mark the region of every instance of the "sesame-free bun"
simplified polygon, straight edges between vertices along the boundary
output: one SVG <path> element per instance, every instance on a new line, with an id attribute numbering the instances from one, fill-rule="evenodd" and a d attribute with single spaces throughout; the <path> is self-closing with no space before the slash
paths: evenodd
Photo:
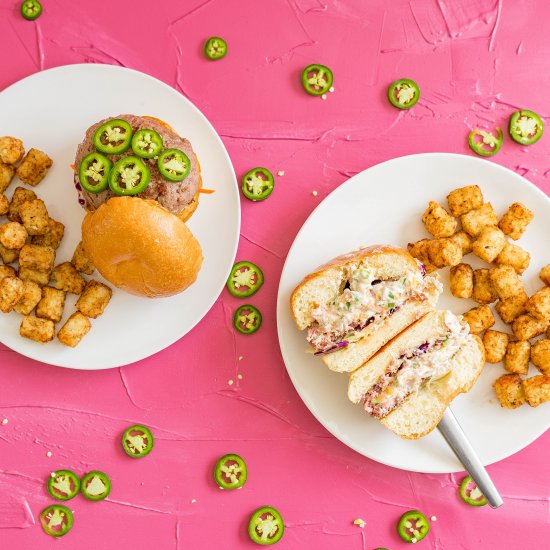
<path id="1" fill-rule="evenodd" d="M 203 260 L 202 251 L 199 243 L 182 220 L 162 207 L 155 201 L 126 196 L 111 198 L 96 210 L 87 214 L 82 225 L 82 236 L 84 249 L 103 277 L 119 288 L 132 294 L 150 297 L 170 296 L 183 291 L 195 281 Z"/>

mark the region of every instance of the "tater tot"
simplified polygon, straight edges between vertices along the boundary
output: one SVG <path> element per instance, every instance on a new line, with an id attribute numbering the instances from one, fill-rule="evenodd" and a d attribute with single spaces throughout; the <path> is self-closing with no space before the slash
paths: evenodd
<path id="1" fill-rule="evenodd" d="M 543 374 L 550 375 L 550 339 L 546 338 L 537 341 L 532 345 L 531 350 L 531 361 Z"/>
<path id="2" fill-rule="evenodd" d="M 480 208 L 483 204 L 483 195 L 478 185 L 472 185 L 452 190 L 447 197 L 449 208 L 453 216 L 458 217 L 472 210 Z"/>
<path id="3" fill-rule="evenodd" d="M 491 204 L 492 203 L 485 203 L 479 208 L 462 215 L 460 219 L 464 230 L 472 237 L 477 237 L 483 228 L 489 226 L 496 226 L 498 221 L 498 217 Z"/>
<path id="4" fill-rule="evenodd" d="M 42 297 L 36 308 L 36 316 L 42 318 L 49 319 L 55 323 L 59 322 L 61 320 L 65 303 L 65 292 L 51 287 L 45 286 L 42 290 Z"/>
<path id="5" fill-rule="evenodd" d="M 488 263 L 492 263 L 502 250 L 506 243 L 506 239 L 501 230 L 493 226 L 485 226 L 480 232 L 477 238 L 474 242 L 472 246 L 473 253 L 480 258 Z"/>
<path id="6" fill-rule="evenodd" d="M 70 347 L 74 347 L 78 345 L 91 328 L 91 323 L 86 316 L 79 312 L 74 312 L 69 318 L 60 330 L 57 337 L 62 344 Z"/>
<path id="7" fill-rule="evenodd" d="M 0 310 L 4 313 L 9 313 L 23 295 L 24 289 L 24 283 L 19 278 L 11 276 L 5 276 L 0 282 Z"/>
<path id="8" fill-rule="evenodd" d="M 15 169 L 13 166 L 0 162 L 0 193 L 4 193 L 9 186 L 15 174 Z"/>
<path id="9" fill-rule="evenodd" d="M 15 262 L 18 260 L 20 252 L 19 249 L 9 249 L 5 247 L 0 243 L 0 257 L 5 264 L 10 264 Z"/>
<path id="10" fill-rule="evenodd" d="M 511 323 L 520 315 L 526 313 L 525 305 L 528 301 L 528 297 L 524 290 L 518 294 L 504 300 L 499 300 L 496 305 L 495 308 L 504 323 Z"/>
<path id="11" fill-rule="evenodd" d="M 9 211 L 9 204 L 10 204 L 8 199 L 5 195 L 0 192 L 0 215 L 4 215 L 8 213 Z"/>
<path id="12" fill-rule="evenodd" d="M 538 375 L 522 381 L 523 388 L 526 402 L 532 407 L 535 407 L 545 402 L 550 401 L 550 375 Z"/>
<path id="13" fill-rule="evenodd" d="M 497 265 L 511 265 L 517 273 L 521 274 L 529 267 L 530 261 L 530 253 L 518 246 L 507 242 L 499 254 L 494 260 Z"/>
<path id="14" fill-rule="evenodd" d="M 41 299 L 42 293 L 40 286 L 34 282 L 28 281 L 24 281 L 24 287 L 22 296 L 14 307 L 14 311 L 23 315 L 29 315 Z"/>
<path id="15" fill-rule="evenodd" d="M 473 334 L 478 334 L 494 325 L 495 321 L 491 310 L 488 305 L 483 305 L 471 309 L 463 314 L 464 319 L 468 324 L 470 328 L 470 332 Z"/>
<path id="16" fill-rule="evenodd" d="M 508 344 L 504 360 L 504 368 L 510 372 L 517 374 L 527 374 L 529 366 L 530 350 L 531 347 L 529 342 L 524 340 L 509 342 Z"/>
<path id="17" fill-rule="evenodd" d="M 544 282 L 545 285 L 550 286 L 550 263 L 542 268 L 539 274 L 540 279 Z"/>
<path id="18" fill-rule="evenodd" d="M 26 281 L 34 282 L 40 286 L 44 286 L 48 284 L 50 279 L 50 271 L 43 272 L 24 267 L 20 267 L 18 272 L 18 276 L 21 280 Z"/>
<path id="19" fill-rule="evenodd" d="M 45 235 L 50 230 L 49 217 L 46 207 L 43 201 L 39 199 L 35 199 L 31 201 L 27 201 L 20 206 L 19 211 L 19 216 L 29 235 Z"/>
<path id="20" fill-rule="evenodd" d="M 493 364 L 501 362 L 504 358 L 509 340 L 509 335 L 499 331 L 488 329 L 483 336 L 483 342 L 486 354 L 486 361 Z"/>
<path id="21" fill-rule="evenodd" d="M 19 139 L 9 136 L 0 137 L 0 162 L 10 165 L 16 164 L 18 162 L 23 158 L 25 152 L 23 142 Z"/>
<path id="22" fill-rule="evenodd" d="M 498 224 L 501 230 L 507 235 L 514 240 L 518 240 L 522 235 L 534 216 L 533 212 L 522 204 L 517 202 L 511 205 L 506 213 L 502 217 Z"/>
<path id="23" fill-rule="evenodd" d="M 455 242 L 449 239 L 444 238 L 440 239 L 434 239 L 430 241 L 427 246 L 429 262 L 439 268 L 456 265 L 461 262 L 462 256 L 462 248 Z"/>
<path id="24" fill-rule="evenodd" d="M 464 230 L 460 230 L 448 238 L 456 243 L 462 248 L 462 252 L 463 256 L 468 254 L 472 252 L 472 246 L 473 240 Z"/>
<path id="25" fill-rule="evenodd" d="M 489 276 L 489 269 L 478 269 L 473 272 L 473 286 L 472 299 L 481 304 L 489 304 L 495 302 L 498 297 L 494 289 Z"/>
<path id="26" fill-rule="evenodd" d="M 49 221 L 49 230 L 46 234 L 42 235 L 36 235 L 31 238 L 31 243 L 42 246 L 47 246 L 55 250 L 59 247 L 63 238 L 65 226 L 61 223 L 57 221 L 50 218 Z"/>
<path id="27" fill-rule="evenodd" d="M 422 221 L 428 232 L 432 234 L 436 238 L 440 238 L 449 237 L 454 234 L 457 228 L 458 221 L 452 216 L 440 205 L 434 201 L 429 201 L 428 207 L 422 216 Z"/>
<path id="28" fill-rule="evenodd" d="M 517 317 L 512 324 L 512 330 L 515 336 L 520 340 L 528 340 L 544 333 L 548 326 L 548 322 L 537 319 L 528 314 L 524 314 Z"/>
<path id="29" fill-rule="evenodd" d="M 82 294 L 76 302 L 76 308 L 82 313 L 88 317 L 92 318 L 96 318 L 102 314 L 110 301 L 112 294 L 112 290 L 106 285 L 97 281 L 93 280 L 88 282 Z"/>
<path id="30" fill-rule="evenodd" d="M 10 208 L 8 214 L 8 220 L 16 222 L 21 222 L 21 219 L 19 215 L 19 210 L 21 206 L 24 202 L 36 199 L 36 194 L 32 191 L 21 187 L 17 187 L 14 192 L 10 205 Z"/>
<path id="31" fill-rule="evenodd" d="M 9 276 L 16 277 L 16 273 L 14 268 L 10 266 L 0 264 L 0 280 L 1 280 L 5 277 Z"/>
<path id="32" fill-rule="evenodd" d="M 496 293 L 502 301 L 515 296 L 521 296 L 524 291 L 523 283 L 522 283 L 513 267 L 505 265 L 504 266 L 500 266 L 490 269 L 489 276 Z"/>
<path id="33" fill-rule="evenodd" d="M 86 253 L 84 249 L 83 243 L 84 242 L 80 241 L 75 250 L 71 262 L 77 271 L 90 275 L 94 273 L 95 267 L 93 263 Z"/>
<path id="34" fill-rule="evenodd" d="M 423 239 L 413 243 L 408 243 L 407 248 L 409 253 L 415 258 L 425 265 L 427 273 L 431 273 L 438 268 L 431 263 L 428 256 L 428 246 L 431 241 L 430 239 Z"/>
<path id="35" fill-rule="evenodd" d="M 41 151 L 36 149 L 30 149 L 16 170 L 16 173 L 20 180 L 28 185 L 35 186 L 39 184 L 43 180 L 53 163 L 52 159 L 48 155 Z"/>
<path id="36" fill-rule="evenodd" d="M 6 249 L 21 249 L 25 244 L 28 237 L 28 233 L 24 226 L 17 222 L 9 222 L 0 226 L 0 242 Z"/>
<path id="37" fill-rule="evenodd" d="M 471 266 L 467 264 L 459 264 L 450 268 L 450 289 L 453 296 L 460 298 L 469 298 L 472 296 L 473 286 L 473 271 Z"/>
<path id="38" fill-rule="evenodd" d="M 519 407 L 525 403 L 525 397 L 520 376 L 516 374 L 507 374 L 500 377 L 494 382 L 493 387 L 501 406 L 508 409 L 514 409 Z"/>
<path id="39" fill-rule="evenodd" d="M 20 336 L 42 343 L 50 342 L 55 336 L 55 325 L 51 320 L 38 318 L 34 316 L 25 316 L 20 327 Z"/>
<path id="40" fill-rule="evenodd" d="M 49 273 L 52 269 L 55 259 L 55 251 L 49 247 L 45 247 L 31 244 L 25 244 L 21 250 L 19 258 L 19 263 L 20 267 L 29 269 L 45 273 Z"/>
<path id="41" fill-rule="evenodd" d="M 52 272 L 50 282 L 53 287 L 63 291 L 75 294 L 81 294 L 86 284 L 85 280 L 76 270 L 70 262 L 64 262 L 64 263 L 57 265 Z"/>
<path id="42" fill-rule="evenodd" d="M 526 311 L 534 317 L 550 323 L 550 287 L 544 287 L 531 296 L 526 305 Z"/>

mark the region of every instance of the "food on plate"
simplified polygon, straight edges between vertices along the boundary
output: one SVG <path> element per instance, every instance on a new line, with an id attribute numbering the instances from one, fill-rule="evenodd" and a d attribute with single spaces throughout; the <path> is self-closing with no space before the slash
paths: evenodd
<path id="1" fill-rule="evenodd" d="M 525 305 L 526 311 L 531 315 L 536 318 L 550 323 L 550 287 L 544 287 L 531 296 Z"/>
<path id="2" fill-rule="evenodd" d="M 314 96 L 322 96 L 328 92 L 329 92 L 332 87 L 333 81 L 333 72 L 326 66 L 319 64 L 310 64 L 303 69 L 301 77 L 302 86 L 307 93 Z"/>
<path id="3" fill-rule="evenodd" d="M 448 205 L 452 215 L 458 218 L 463 215 L 473 210 L 477 210 L 483 205 L 484 201 L 483 195 L 478 185 L 471 185 L 462 188 L 458 188 L 450 192 L 447 196 Z"/>
<path id="4" fill-rule="evenodd" d="M 0 163 L 7 165 L 13 165 L 18 163 L 23 158 L 25 151 L 22 140 L 9 136 L 4 136 L 0 138 Z"/>
<path id="5" fill-rule="evenodd" d="M 37 245 L 51 247 L 54 251 L 58 249 L 64 236 L 65 227 L 62 223 L 55 220 L 49 217 L 49 229 L 47 233 L 43 235 L 36 235 L 31 238 L 31 243 Z"/>
<path id="6" fill-rule="evenodd" d="M 87 130 L 83 141 L 78 147 L 75 159 L 75 183 L 80 190 L 81 200 L 87 210 L 94 211 L 114 196 L 132 194 L 144 199 L 155 200 L 162 206 L 185 221 L 190 217 L 198 205 L 198 198 L 202 183 L 199 162 L 189 141 L 177 135 L 173 129 L 165 123 L 152 117 L 129 115 L 121 115 L 105 119 L 93 125 Z M 156 155 L 159 139 L 163 146 L 164 150 Z"/>
<path id="7" fill-rule="evenodd" d="M 488 132 L 480 128 L 476 128 L 469 133 L 468 138 L 468 143 L 473 152 L 486 157 L 495 155 L 501 149 L 503 141 L 503 133 L 500 128 L 496 128 L 496 136 L 494 132 Z"/>
<path id="8" fill-rule="evenodd" d="M 507 242 L 499 254 L 494 261 L 497 265 L 511 265 L 520 276 L 529 266 L 530 262 L 530 253 L 524 250 L 520 247 L 511 243 Z"/>
<path id="9" fill-rule="evenodd" d="M 18 274 L 19 278 L 23 281 L 27 281 L 36 283 L 40 286 L 44 286 L 48 284 L 50 279 L 50 272 L 43 272 L 23 267 L 19 267 Z"/>
<path id="10" fill-rule="evenodd" d="M 460 484 L 459 489 L 459 494 L 462 500 L 467 504 L 478 507 L 483 506 L 487 504 L 487 499 L 479 489 L 476 483 L 475 483 L 470 475 L 464 477 Z"/>
<path id="11" fill-rule="evenodd" d="M 479 375 L 484 364 L 485 356 L 483 345 L 479 338 L 469 333 L 468 325 L 460 318 L 448 311 L 434 311 L 428 313 L 394 338 L 373 357 L 350 375 L 347 397 L 354 403 L 362 402 L 364 409 L 372 416 L 380 420 L 385 426 L 404 439 L 417 439 L 431 432 L 439 422 L 446 408 L 456 395 L 470 390 Z"/>
<path id="12" fill-rule="evenodd" d="M 247 172 L 242 179 L 242 192 L 245 197 L 252 201 L 261 201 L 270 196 L 274 189 L 274 178 L 272 173 L 268 169 L 261 167 L 257 167 Z"/>
<path id="13" fill-rule="evenodd" d="M 200 245 L 182 220 L 178 217 L 173 215 L 154 201 L 139 200 L 131 197 L 114 197 L 103 204 L 94 212 L 88 213 L 82 224 L 82 241 L 87 254 L 100 273 L 114 285 L 133 294 L 142 295 L 150 297 L 167 296 L 181 292 L 195 281 L 203 259 Z M 112 230 L 113 224 L 124 238 L 113 238 Z"/>
<path id="14" fill-rule="evenodd" d="M 20 12 L 23 18 L 30 21 L 36 20 L 40 16 L 42 12 L 42 7 L 41 3 L 37 0 L 24 0 L 21 4 L 20 8 Z"/>
<path id="15" fill-rule="evenodd" d="M 19 263 L 20 269 L 23 268 L 48 274 L 51 272 L 55 261 L 55 252 L 52 248 L 48 247 L 30 244 L 25 244 L 21 249 L 19 257 Z"/>
<path id="16" fill-rule="evenodd" d="M 42 297 L 36 308 L 35 316 L 45 319 L 49 319 L 55 323 L 58 323 L 62 317 L 65 304 L 66 292 L 50 287 L 46 286 L 42 288 Z"/>
<path id="17" fill-rule="evenodd" d="M 23 203 L 19 209 L 19 215 L 24 226 L 30 236 L 40 235 L 44 235 L 49 232 L 50 228 L 48 211 L 43 201 L 39 199 L 34 200 Z"/>
<path id="18" fill-rule="evenodd" d="M 427 246 L 428 259 L 431 264 L 438 268 L 456 265 L 461 262 L 463 255 L 461 245 L 449 238 L 439 238 L 437 239 L 429 240 Z"/>
<path id="19" fill-rule="evenodd" d="M 149 454 L 152 450 L 154 446 L 154 438 L 151 431 L 146 427 L 142 425 L 132 425 L 125 430 L 122 437 L 122 446 L 127 455 L 133 458 L 141 458 Z"/>
<path id="20" fill-rule="evenodd" d="M 497 214 L 491 204 L 492 203 L 485 203 L 477 209 L 469 211 L 459 217 L 463 228 L 471 237 L 477 238 L 484 227 L 497 226 L 498 220 Z"/>
<path id="21" fill-rule="evenodd" d="M 539 276 L 542 281 L 548 286 L 550 286 L 550 264 L 545 265 L 540 271 Z"/>
<path id="22" fill-rule="evenodd" d="M 525 305 L 528 301 L 528 297 L 524 290 L 518 293 L 518 294 L 503 300 L 499 300 L 494 307 L 504 323 L 511 324 L 516 317 L 526 312 Z"/>
<path id="23" fill-rule="evenodd" d="M 442 289 L 437 275 L 427 275 L 422 265 L 404 250 L 395 247 L 376 245 L 338 257 L 306 276 L 294 290 L 291 297 L 291 311 L 299 330 L 307 329 L 307 341 L 330 369 L 340 372 L 350 372 L 358 368 L 399 332 L 433 308 Z"/>
<path id="24" fill-rule="evenodd" d="M 211 60 L 216 60 L 221 59 L 226 56 L 227 52 L 227 42 L 223 38 L 214 36 L 208 39 L 205 43 L 204 48 L 204 52 L 206 57 Z"/>
<path id="25" fill-rule="evenodd" d="M 9 222 L 0 226 L 0 243 L 8 249 L 20 249 L 25 245 L 28 235 L 27 231 L 24 226 L 17 222 Z"/>
<path id="26" fill-rule="evenodd" d="M 32 191 L 21 187 L 17 187 L 14 192 L 10 205 L 10 208 L 8 214 L 8 220 L 15 222 L 22 222 L 19 214 L 19 209 L 23 203 L 33 200 L 37 198 L 36 194 Z"/>
<path id="27" fill-rule="evenodd" d="M 52 272 L 50 282 L 54 288 L 78 295 L 82 293 L 86 284 L 86 281 L 70 262 L 63 262 L 55 267 Z"/>
<path id="28" fill-rule="evenodd" d="M 427 231 L 437 238 L 451 237 L 456 231 L 458 223 L 455 217 L 451 215 L 440 205 L 434 201 L 430 201 L 428 207 L 422 216 L 422 221 Z"/>
<path id="29" fill-rule="evenodd" d="M 0 162 L 0 193 L 3 193 L 9 186 L 15 174 L 15 169 L 13 166 Z"/>
<path id="30" fill-rule="evenodd" d="M 482 306 L 475 307 L 463 314 L 464 319 L 469 326 L 471 334 L 479 334 L 494 325 L 495 321 L 493 314 L 488 305 L 480 305 Z"/>
<path id="31" fill-rule="evenodd" d="M 108 476 L 104 472 L 98 471 L 91 471 L 81 478 L 81 491 L 84 497 L 92 501 L 97 501 L 105 499 L 109 494 L 111 490 L 111 482 Z"/>
<path id="32" fill-rule="evenodd" d="M 75 307 L 88 318 L 97 318 L 102 314 L 109 303 L 112 296 L 112 290 L 106 285 L 98 281 L 92 280 L 87 283 L 85 288 L 78 300 Z"/>
<path id="33" fill-rule="evenodd" d="M 421 512 L 417 510 L 411 510 L 404 513 L 400 518 L 397 525 L 397 530 L 398 534 L 403 541 L 410 543 L 416 543 L 423 539 L 428 533 L 430 529 L 430 525 L 425 515 Z"/>
<path id="34" fill-rule="evenodd" d="M 61 537 L 68 533 L 72 529 L 74 518 L 70 509 L 63 505 L 50 505 L 40 512 L 40 523 L 45 533 L 55 537 Z M 28 1 L 35 1 L 33 0 L 25 0 Z"/>
<path id="35" fill-rule="evenodd" d="M 20 328 L 20 334 L 21 336 L 35 341 L 41 343 L 45 343 L 53 340 L 55 333 L 55 326 L 54 322 L 48 319 L 43 319 L 32 315 L 28 315 L 23 317 Z"/>
<path id="36" fill-rule="evenodd" d="M 528 314 L 524 314 L 515 318 L 512 324 L 512 330 L 515 336 L 520 340 L 529 340 L 544 333 L 547 330 L 548 322 L 543 320 L 537 319 Z"/>
<path id="37" fill-rule="evenodd" d="M 524 145 L 529 145 L 539 140 L 542 136 L 544 128 L 543 122 L 539 116 L 535 112 L 527 110 L 518 110 L 511 115 L 509 123 L 509 132 L 511 137 L 518 143 Z"/>
<path id="38" fill-rule="evenodd" d="M 4 215 L 8 213 L 9 211 L 9 202 L 8 198 L 4 195 L 0 193 L 0 215 Z"/>
<path id="39" fill-rule="evenodd" d="M 58 333 L 57 338 L 63 344 L 70 347 L 76 347 L 90 330 L 92 326 L 88 318 L 80 312 L 78 311 L 70 316 Z"/>
<path id="40" fill-rule="evenodd" d="M 524 404 L 525 400 L 521 377 L 516 374 L 506 374 L 499 377 L 493 384 L 494 389 L 501 406 L 504 408 L 513 409 L 517 408 Z"/>
<path id="41" fill-rule="evenodd" d="M 0 257 L 5 264 L 10 264 L 16 262 L 19 256 L 20 251 L 17 249 L 9 249 L 5 247 L 0 243 Z"/>
<path id="42" fill-rule="evenodd" d="M 249 521 L 248 532 L 250 539 L 257 544 L 262 545 L 271 545 L 276 543 L 283 537 L 284 531 L 284 524 L 283 519 L 279 511 L 270 506 L 264 506 L 254 511 Z"/>
<path id="43" fill-rule="evenodd" d="M 242 305 L 235 311 L 233 319 L 233 324 L 236 330 L 242 334 L 249 335 L 255 333 L 260 327 L 262 323 L 262 316 L 259 310 L 255 307 L 249 304 Z"/>
<path id="44" fill-rule="evenodd" d="M 523 234 L 527 227 L 533 219 L 534 215 L 533 212 L 520 203 L 516 202 L 511 204 L 507 212 L 503 215 L 498 224 L 499 228 L 508 236 L 514 240 L 518 240 Z"/>
<path id="45" fill-rule="evenodd" d="M 468 254 L 472 251 L 473 247 L 472 245 L 473 241 L 471 237 L 463 230 L 459 230 L 448 239 L 453 241 L 461 247 L 463 256 Z"/>
<path id="46" fill-rule="evenodd" d="M 450 290 L 453 296 L 460 298 L 472 298 L 474 281 L 472 266 L 462 263 L 450 268 Z"/>
<path id="47" fill-rule="evenodd" d="M 524 291 L 524 287 L 522 282 L 514 268 L 512 266 L 502 265 L 489 270 L 489 278 L 495 292 L 500 300 L 506 300 L 515 296 L 521 296 Z"/>
<path id="48" fill-rule="evenodd" d="M 229 292 L 234 296 L 239 298 L 243 298 L 251 296 L 257 292 L 263 284 L 264 280 L 263 272 L 258 266 L 251 262 L 247 261 L 239 261 L 232 268 L 226 284 Z"/>
<path id="49" fill-rule="evenodd" d="M 481 304 L 489 304 L 495 302 L 498 298 L 498 297 L 495 291 L 489 275 L 489 269 L 481 268 L 483 269 L 476 269 L 473 273 L 473 286 L 472 299 Z"/>
<path id="50" fill-rule="evenodd" d="M 526 402 L 532 407 L 537 407 L 542 403 L 550 401 L 550 375 L 539 375 L 523 380 L 522 383 Z"/>
<path id="51" fill-rule="evenodd" d="M 492 263 L 500 253 L 506 244 L 506 239 L 503 232 L 496 227 L 491 226 L 483 227 L 472 246 L 473 253 L 480 258 L 488 263 Z"/>
<path id="52" fill-rule="evenodd" d="M 24 281 L 23 294 L 16 304 L 13 309 L 17 313 L 24 315 L 30 315 L 42 298 L 42 289 L 38 284 L 32 281 Z"/>
<path id="53" fill-rule="evenodd" d="M 498 363 L 504 360 L 510 338 L 508 334 L 498 331 L 489 329 L 485 331 L 482 341 L 484 345 L 486 362 L 491 363 Z"/>
<path id="54" fill-rule="evenodd" d="M 388 89 L 388 98 L 392 105 L 400 109 L 408 109 L 414 106 L 418 101 L 420 97 L 419 85 L 411 79 L 404 78 L 396 81 L 391 84 Z"/>
<path id="55" fill-rule="evenodd" d="M 245 483 L 247 479 L 247 467 L 245 462 L 242 457 L 236 454 L 226 454 L 217 461 L 214 470 L 214 479 L 220 489 L 224 489 L 231 490 L 241 488 Z"/>
<path id="56" fill-rule="evenodd" d="M 537 368 L 541 373 L 546 375 L 550 375 L 550 339 L 546 338 L 538 341 L 531 347 L 531 361 Z"/>
<path id="57" fill-rule="evenodd" d="M 17 276 L 16 272 L 14 268 L 10 266 L 0 264 L 0 281 L 4 278 L 8 276 L 16 277 Z"/>
<path id="58" fill-rule="evenodd" d="M 9 275 L 2 278 L 0 282 L 0 310 L 4 313 L 8 313 L 12 310 L 24 293 L 24 283 L 19 278 Z"/>
<path id="59" fill-rule="evenodd" d="M 80 479 L 75 473 L 70 470 L 57 470 L 50 475 L 48 479 L 47 486 L 48 493 L 54 498 L 58 500 L 65 501 L 72 499 L 80 492 Z"/>
<path id="60" fill-rule="evenodd" d="M 93 263 L 88 256 L 85 251 L 82 241 L 80 241 L 75 250 L 72 258 L 71 262 L 77 271 L 88 275 L 92 275 L 95 271 L 95 267 Z"/>
<path id="61" fill-rule="evenodd" d="M 48 171 L 51 167 L 53 163 L 52 159 L 45 153 L 37 149 L 32 148 L 27 153 L 19 165 L 16 170 L 16 174 L 21 181 L 29 185 L 36 186 L 44 179 Z"/>
<path id="62" fill-rule="evenodd" d="M 513 341 L 508 343 L 504 360 L 504 368 L 511 373 L 526 375 L 529 368 L 529 363 L 531 346 L 529 342 L 530 341 L 521 340 L 517 341 Z"/>

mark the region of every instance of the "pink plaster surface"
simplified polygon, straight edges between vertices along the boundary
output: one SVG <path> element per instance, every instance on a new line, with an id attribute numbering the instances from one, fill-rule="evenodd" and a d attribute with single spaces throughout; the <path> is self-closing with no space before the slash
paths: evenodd
<path id="1" fill-rule="evenodd" d="M 224 292 L 206 317 L 190 334 L 154 357 L 120 369 L 94 372 L 69 371 L 33 362 L 0 345 L 0 418 L 10 421 L 0 425 L 0 550 L 21 550 L 62 547 L 84 550 L 253 548 L 245 529 L 250 512 L 267 503 L 281 510 L 287 528 L 280 549 L 344 549 L 406 548 L 395 533 L 395 523 L 403 512 L 414 507 L 438 518 L 421 547 L 437 549 L 533 549 L 547 546 L 549 528 L 550 440 L 548 433 L 518 454 L 488 468 L 506 502 L 500 510 L 469 508 L 457 498 L 457 475 L 421 475 L 393 469 L 357 455 L 327 433 L 302 404 L 286 373 L 277 345 L 275 307 L 278 280 L 290 243 L 307 216 L 326 195 L 353 174 L 389 158 L 419 152 L 444 151 L 469 154 L 465 137 L 472 126 L 505 127 L 510 113 L 517 108 L 532 108 L 549 124 L 550 46 L 549 35 L 550 7 L 545 0 L 504 2 L 497 0 L 238 0 L 95 1 L 43 0 L 44 14 L 35 24 L 20 19 L 17 0 L 0 0 L 0 89 L 39 70 L 71 63 L 94 62 L 122 65 L 149 73 L 179 90 L 203 111 L 223 138 L 239 177 L 252 166 L 263 165 L 278 173 L 275 192 L 265 204 L 243 201 L 242 236 L 237 258 L 252 260 L 263 267 L 267 281 L 253 301 L 264 313 L 264 326 L 253 338 L 235 334 L 231 327 L 232 312 L 239 302 Z M 114 485 L 108 501 L 93 504 L 79 497 L 69 503 L 75 514 L 74 529 L 60 542 L 44 536 L 36 520 L 41 509 L 51 502 L 43 487 L 48 474 L 58 468 L 106 470 Z M 546 138 L 526 149 L 508 139 L 493 161 L 519 172 L 549 194 L 549 142 Z M 249 481 L 241 491 L 223 493 L 213 484 L 211 472 L 217 457 L 228 452 L 240 453 L 249 465 Z M 122 453 L 118 439 L 126 425 L 137 422 L 149 425 L 157 438 L 153 454 L 133 462 Z M 329 65 L 335 72 L 334 93 L 325 101 L 305 95 L 298 80 L 302 68 L 313 61 Z M 400 112 L 390 106 L 384 94 L 390 81 L 407 76 L 419 82 L 423 96 L 413 111 Z M 211 35 L 222 35 L 229 43 L 228 57 L 211 63 L 202 56 L 202 42 Z M 355 518 L 365 519 L 364 530 L 352 524 Z"/>

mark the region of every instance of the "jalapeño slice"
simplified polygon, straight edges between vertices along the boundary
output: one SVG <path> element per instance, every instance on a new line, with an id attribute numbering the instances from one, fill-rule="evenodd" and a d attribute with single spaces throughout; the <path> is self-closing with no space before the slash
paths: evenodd
<path id="1" fill-rule="evenodd" d="M 266 199 L 274 190 L 274 178 L 272 173 L 267 169 L 262 167 L 258 167 L 251 170 L 244 175 L 242 181 L 242 190 L 245 197 L 253 201 L 261 201 Z"/>
<path id="2" fill-rule="evenodd" d="M 150 430 L 146 427 L 142 425 L 134 425 L 127 428 L 124 432 L 122 438 L 122 445 L 125 452 L 132 458 L 140 458 L 145 456 L 150 453 L 154 445 L 154 439 Z"/>
<path id="3" fill-rule="evenodd" d="M 31 20 L 31 21 L 36 19 L 41 15 L 42 11 L 42 6 L 38 0 L 26 0 L 21 3 L 20 10 L 22 17 L 27 20 Z"/>
<path id="4" fill-rule="evenodd" d="M 226 454 L 217 461 L 214 472 L 214 478 L 218 486 L 222 489 L 237 489 L 243 486 L 247 479 L 247 467 L 244 461 L 239 455 L 233 454 Z"/>
<path id="5" fill-rule="evenodd" d="M 133 136 L 131 142 L 132 151 L 138 156 L 142 158 L 153 158 L 159 155 L 163 148 L 163 141 L 159 133 L 151 129 L 139 129 Z"/>
<path id="6" fill-rule="evenodd" d="M 54 537 L 62 537 L 70 531 L 73 525 L 73 515 L 70 509 L 62 505 L 50 505 L 41 512 L 39 517 L 41 525 L 45 533 Z"/>
<path id="7" fill-rule="evenodd" d="M 477 506 L 475 507 L 483 506 L 487 504 L 487 498 L 483 495 L 470 475 L 467 475 L 462 481 L 460 485 L 459 492 L 461 499 L 466 503 L 472 506 Z"/>
<path id="8" fill-rule="evenodd" d="M 117 161 L 111 171 L 109 177 L 109 187 L 114 194 L 121 195 L 136 195 L 144 191 L 148 185 L 150 180 L 150 173 L 148 168 L 138 157 L 130 156 L 126 156 Z"/>
<path id="9" fill-rule="evenodd" d="M 303 69 L 301 78 L 303 87 L 304 87 L 305 91 L 311 95 L 317 96 L 321 96 L 329 91 L 333 83 L 333 73 L 328 67 L 318 64 L 311 64 Z"/>
<path id="10" fill-rule="evenodd" d="M 106 154 L 119 154 L 125 152 L 130 146 L 132 138 L 132 129 L 130 125 L 127 121 L 120 119 L 111 119 L 99 126 L 94 133 L 93 140 L 94 145 L 99 152 Z"/>
<path id="11" fill-rule="evenodd" d="M 50 495 L 57 500 L 66 501 L 75 497 L 80 492 L 80 480 L 76 474 L 69 470 L 59 470 L 53 473 L 48 480 L 47 489 Z"/>
<path id="12" fill-rule="evenodd" d="M 539 116 L 535 112 L 527 110 L 520 110 L 513 113 L 510 119 L 509 126 L 509 132 L 511 137 L 518 143 L 525 145 L 529 145 L 534 143 L 542 137 L 544 126 L 543 122 Z"/>
<path id="13" fill-rule="evenodd" d="M 91 471 L 84 476 L 81 481 L 81 491 L 84 497 L 92 501 L 99 501 L 105 499 L 109 494 L 111 490 L 111 482 L 108 476 L 104 473 L 100 471 Z"/>
<path id="14" fill-rule="evenodd" d="M 493 132 L 488 132 L 482 129 L 476 128 L 469 133 L 468 140 L 468 144 L 473 151 L 478 154 L 486 157 L 495 155 L 501 148 L 503 141 L 503 134 L 500 128 L 496 128 L 496 137 Z"/>
<path id="15" fill-rule="evenodd" d="M 229 291 L 233 296 L 242 298 L 251 296 L 259 290 L 264 281 L 263 273 L 260 268 L 251 262 L 246 261 L 237 262 L 233 267 L 226 284 Z"/>
<path id="16" fill-rule="evenodd" d="M 235 312 L 233 322 L 235 329 L 242 334 L 249 335 L 255 333 L 260 328 L 262 321 L 262 316 L 259 310 L 255 307 L 249 304 L 247 304 L 238 308 Z"/>
<path id="17" fill-rule="evenodd" d="M 204 52 L 206 57 L 211 60 L 217 60 L 223 58 L 227 53 L 227 42 L 223 38 L 217 37 L 210 37 L 206 42 L 204 48 Z"/>
<path id="18" fill-rule="evenodd" d="M 429 523 L 426 517 L 419 510 L 410 510 L 402 515 L 397 526 L 397 531 L 402 540 L 409 543 L 415 543 L 423 539 L 428 533 L 430 529 Z"/>
<path id="19" fill-rule="evenodd" d="M 182 151 L 178 149 L 171 148 L 165 150 L 159 155 L 157 163 L 161 175 L 166 179 L 173 182 L 178 182 L 184 180 L 190 172 L 190 161 L 188 156 Z"/>
<path id="20" fill-rule="evenodd" d="M 252 541 L 260 545 L 271 545 L 277 543 L 282 537 L 284 533 L 284 524 L 280 513 L 274 508 L 267 505 L 256 510 L 250 518 L 248 530 L 249 536 Z"/>
<path id="21" fill-rule="evenodd" d="M 418 102 L 420 95 L 420 91 L 418 85 L 413 80 L 407 79 L 399 79 L 391 84 L 388 89 L 388 98 L 392 105 L 400 109 L 408 109 L 414 106 Z"/>
<path id="22" fill-rule="evenodd" d="M 109 159 L 100 153 L 94 152 L 84 157 L 80 165 L 78 174 L 81 186 L 87 191 L 96 194 L 102 192 L 108 187 L 109 179 L 109 175 L 113 165 Z"/>

